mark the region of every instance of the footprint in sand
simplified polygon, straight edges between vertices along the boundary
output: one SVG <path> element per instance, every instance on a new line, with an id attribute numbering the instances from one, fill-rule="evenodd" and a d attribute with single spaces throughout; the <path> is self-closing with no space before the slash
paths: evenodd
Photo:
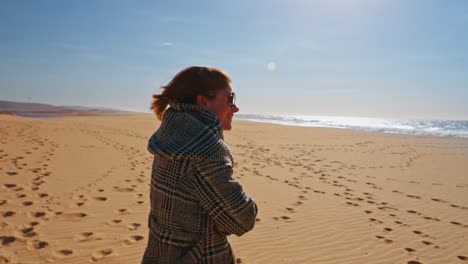
<path id="1" fill-rule="evenodd" d="M 27 228 L 21 229 L 21 232 L 24 234 L 30 233 L 35 229 L 33 227 L 29 227 Z"/>
<path id="2" fill-rule="evenodd" d="M 138 235 L 134 235 L 129 238 L 125 240 L 124 239 L 124 244 L 128 245 L 132 245 L 138 241 L 142 240 L 145 238 L 142 236 Z"/>
<path id="3" fill-rule="evenodd" d="M 422 264 L 422 263 L 417 261 L 411 260 L 413 261 L 408 261 L 407 264 Z"/>
<path id="4" fill-rule="evenodd" d="M 124 208 L 120 208 L 122 209 L 119 209 L 116 211 L 122 215 L 125 214 L 130 214 L 129 210 Z"/>
<path id="5" fill-rule="evenodd" d="M 119 192 L 133 192 L 134 190 L 134 188 L 128 187 L 119 187 L 115 186 L 114 189 Z"/>
<path id="6" fill-rule="evenodd" d="M 447 201 L 437 198 L 431 198 L 431 200 L 442 203 L 449 203 Z"/>
<path id="7" fill-rule="evenodd" d="M 15 184 L 4 184 L 4 186 L 8 188 L 12 188 L 18 186 Z"/>
<path id="8" fill-rule="evenodd" d="M 389 239 L 388 239 L 383 236 L 376 235 L 376 239 L 377 238 L 384 241 L 384 242 L 388 244 L 393 243 L 393 240 Z"/>
<path id="9" fill-rule="evenodd" d="M 12 211 L 4 211 L 6 212 L 2 212 L 2 216 L 5 217 L 10 217 L 16 214 L 16 212 Z"/>
<path id="10" fill-rule="evenodd" d="M 36 213 L 32 213 L 32 216 L 36 218 L 39 218 L 44 216 L 47 214 L 44 212 L 34 212 Z"/>
<path id="11" fill-rule="evenodd" d="M 98 238 L 94 237 L 94 233 L 92 232 L 83 232 L 81 233 L 76 237 L 78 241 L 82 242 L 84 241 L 95 240 L 99 240 Z"/>
<path id="12" fill-rule="evenodd" d="M 393 207 L 386 206 L 382 206 L 380 207 L 376 207 L 380 210 L 382 210 L 387 211 L 389 210 L 396 211 L 394 210 L 398 211 L 398 209 Z"/>
<path id="13" fill-rule="evenodd" d="M 24 232 L 23 237 L 29 237 L 27 238 L 34 237 L 38 234 L 36 232 L 32 231 L 31 232 L 25 233 Z"/>
<path id="14" fill-rule="evenodd" d="M 424 238 L 428 238 L 431 237 L 427 234 L 422 233 L 424 232 L 419 231 L 415 230 L 417 231 L 413 231 L 413 233 L 417 234 Z"/>
<path id="15" fill-rule="evenodd" d="M 95 200 L 100 201 L 105 201 L 109 198 L 105 197 L 94 197 Z"/>
<path id="16" fill-rule="evenodd" d="M 0 200 L 0 205 L 6 204 L 8 202 L 5 200 Z"/>
<path id="17" fill-rule="evenodd" d="M 136 230 L 142 225 L 139 223 L 130 223 L 132 224 L 128 225 L 128 230 Z"/>
<path id="18" fill-rule="evenodd" d="M 440 219 L 427 216 L 424 216 L 423 218 L 428 220 L 432 220 L 440 222 L 441 220 Z"/>
<path id="19" fill-rule="evenodd" d="M 0 240 L 2 241 L 2 245 L 7 245 L 12 243 L 16 241 L 16 237 L 12 236 L 0 236 Z"/>
<path id="20" fill-rule="evenodd" d="M 30 201 L 26 201 L 22 203 L 24 206 L 29 206 L 33 204 L 34 203 Z"/>
<path id="21" fill-rule="evenodd" d="M 67 256 L 73 254 L 73 250 L 69 249 L 65 249 L 57 251 L 60 255 L 65 256 Z"/>
<path id="22" fill-rule="evenodd" d="M 464 210 L 468 210 L 468 207 L 456 205 L 454 204 L 450 204 L 451 207 L 458 208 Z"/>
<path id="23" fill-rule="evenodd" d="M 373 218 L 369 218 L 369 219 L 371 222 L 375 222 L 381 224 L 383 224 L 383 222 L 377 219 Z"/>
<path id="24" fill-rule="evenodd" d="M 414 252 L 417 251 L 411 248 L 403 248 L 408 252 Z"/>
<path id="25" fill-rule="evenodd" d="M 64 213 L 60 212 L 59 214 L 63 216 L 66 220 L 73 221 L 79 221 L 81 217 L 82 218 L 83 218 L 87 216 L 87 214 L 82 212 L 74 212 Z"/>
<path id="26" fill-rule="evenodd" d="M 457 258 L 464 261 L 468 261 L 468 257 L 466 256 L 457 256 Z"/>
<path id="27" fill-rule="evenodd" d="M 100 250 L 96 252 L 93 253 L 91 257 L 91 261 L 96 262 L 102 259 L 107 256 L 111 255 L 113 252 L 113 250 L 109 248 L 105 248 L 107 249 Z"/>
<path id="28" fill-rule="evenodd" d="M 9 263 L 10 263 L 10 259 L 0 255 L 0 263 L 4 264 Z"/>
<path id="29" fill-rule="evenodd" d="M 425 245 L 432 245 L 433 243 L 429 241 L 421 241 L 421 243 L 423 243 Z"/>
<path id="30" fill-rule="evenodd" d="M 454 225 L 461 226 L 468 228 L 468 225 L 463 225 L 462 223 L 454 221 L 449 222 Z"/>
<path id="31" fill-rule="evenodd" d="M 49 243 L 44 241 L 40 241 L 36 240 L 38 241 L 34 241 L 33 248 L 36 249 L 41 249 L 46 247 L 49 246 Z"/>

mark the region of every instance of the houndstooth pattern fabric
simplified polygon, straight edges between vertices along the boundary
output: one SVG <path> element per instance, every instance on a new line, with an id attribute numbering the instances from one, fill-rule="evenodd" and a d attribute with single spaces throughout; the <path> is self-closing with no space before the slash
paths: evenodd
<path id="1" fill-rule="evenodd" d="M 221 124 L 215 115 L 199 105 L 183 104 L 173 104 L 165 112 L 161 126 L 149 140 L 148 149 L 154 156 L 152 171 L 150 199 L 151 209 L 148 220 L 149 232 L 148 243 L 142 260 L 143 264 L 201 263 L 226 264 L 235 263 L 235 258 L 227 238 L 231 233 L 239 236 L 251 230 L 254 226 L 257 213 L 257 207 L 254 201 L 244 192 L 242 187 L 233 176 L 233 158 L 228 146 L 224 142 Z M 219 228 L 226 233 L 219 233 Z"/>

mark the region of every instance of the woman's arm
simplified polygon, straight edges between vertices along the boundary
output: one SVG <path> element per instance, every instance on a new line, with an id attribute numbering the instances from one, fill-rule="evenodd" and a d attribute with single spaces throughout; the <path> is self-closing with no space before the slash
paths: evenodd
<path id="1" fill-rule="evenodd" d="M 227 234 L 234 234 L 239 236 L 253 229 L 257 213 L 257 206 L 253 200 L 244 192 L 242 187 L 238 181 L 233 178 L 232 162 L 228 151 L 221 144 L 220 149 L 208 157 L 196 161 L 195 191 L 200 201 L 202 206 L 214 220 L 218 231 Z"/>

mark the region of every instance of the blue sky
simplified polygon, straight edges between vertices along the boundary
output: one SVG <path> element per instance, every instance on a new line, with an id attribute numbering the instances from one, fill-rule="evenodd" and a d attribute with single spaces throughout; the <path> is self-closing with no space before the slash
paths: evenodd
<path id="1" fill-rule="evenodd" d="M 242 113 L 298 115 L 325 115 L 411 118 L 468 119 L 468 2 L 461 0 L 444 1 L 420 0 L 328 0 L 188 1 L 140 1 L 118 0 L 76 1 L 37 1 L 5 0 L 0 2 L 0 100 L 27 101 L 64 105 L 102 106 L 141 111 L 148 111 L 152 93 L 156 93 L 180 70 L 191 65 L 215 66 L 224 69 L 231 75 Z"/>

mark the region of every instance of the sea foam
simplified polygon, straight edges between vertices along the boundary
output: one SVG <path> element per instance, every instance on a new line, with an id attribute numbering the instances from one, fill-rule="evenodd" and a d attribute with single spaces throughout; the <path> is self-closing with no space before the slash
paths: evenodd
<path id="1" fill-rule="evenodd" d="M 388 133 L 437 136 L 447 137 L 468 138 L 468 121 L 460 120 L 425 120 L 403 119 L 372 118 L 356 117 L 320 116 L 291 116 L 269 115 L 238 114 L 235 119 L 294 126 L 315 127 L 338 128 Z"/>

